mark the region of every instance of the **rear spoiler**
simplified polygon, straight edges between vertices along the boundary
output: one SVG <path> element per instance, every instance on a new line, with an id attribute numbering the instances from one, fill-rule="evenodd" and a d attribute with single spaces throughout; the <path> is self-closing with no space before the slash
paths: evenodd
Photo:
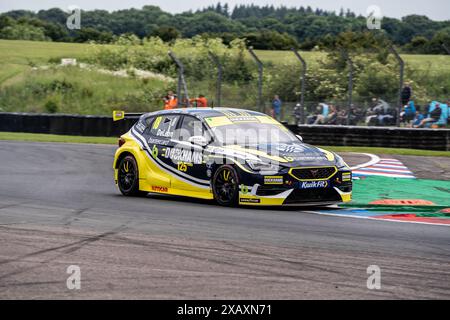
<path id="1" fill-rule="evenodd" d="M 145 113 L 125 113 L 125 111 L 113 111 L 113 121 L 119 121 L 125 119 L 138 119 Z"/>

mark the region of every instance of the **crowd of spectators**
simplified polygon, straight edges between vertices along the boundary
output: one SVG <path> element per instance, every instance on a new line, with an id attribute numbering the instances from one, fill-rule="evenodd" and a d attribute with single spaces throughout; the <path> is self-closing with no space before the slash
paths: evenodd
<path id="1" fill-rule="evenodd" d="M 307 124 L 312 125 L 354 125 L 381 126 L 393 126 L 397 124 L 398 116 L 401 126 L 415 128 L 437 128 L 446 127 L 450 120 L 449 115 L 450 98 L 445 104 L 444 102 L 432 101 L 422 107 L 416 104 L 413 99 L 413 90 L 408 82 L 402 90 L 401 98 L 403 107 L 399 115 L 397 107 L 392 105 L 380 98 L 373 98 L 368 108 L 364 108 L 353 105 L 349 108 L 347 106 L 341 107 L 331 103 L 319 103 L 316 108 L 307 118 Z"/>
<path id="2" fill-rule="evenodd" d="M 398 110 L 382 99 L 374 98 L 370 106 L 366 109 L 353 105 L 349 109 L 346 107 L 340 107 L 333 104 L 319 103 L 314 112 L 307 117 L 307 124 L 312 125 L 344 125 L 389 126 L 396 126 Z M 421 128 L 435 128 L 446 127 L 449 122 L 449 112 L 450 100 L 445 103 L 434 101 L 423 107 L 416 105 L 414 101 L 410 100 L 403 108 L 400 114 L 400 123 L 402 127 Z"/>

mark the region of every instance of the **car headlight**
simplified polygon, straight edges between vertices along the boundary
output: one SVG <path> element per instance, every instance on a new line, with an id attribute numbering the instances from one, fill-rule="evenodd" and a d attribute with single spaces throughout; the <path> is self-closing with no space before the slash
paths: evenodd
<path id="1" fill-rule="evenodd" d="M 337 155 L 335 155 L 336 159 L 336 165 L 338 169 L 346 169 L 350 170 L 349 166 L 346 163 L 343 159 L 343 158 Z"/>
<path id="2" fill-rule="evenodd" d="M 259 172 L 277 172 L 280 170 L 280 166 L 277 164 L 267 163 L 260 160 L 248 160 L 247 158 L 246 162 L 249 167 L 254 171 Z"/>

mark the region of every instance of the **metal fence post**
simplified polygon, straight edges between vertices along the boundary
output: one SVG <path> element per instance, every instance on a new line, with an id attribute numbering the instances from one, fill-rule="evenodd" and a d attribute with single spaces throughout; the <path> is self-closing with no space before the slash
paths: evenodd
<path id="1" fill-rule="evenodd" d="M 399 74 L 399 103 L 397 114 L 396 124 L 399 128 L 400 124 L 400 114 L 402 110 L 402 94 L 404 82 L 404 68 L 405 64 L 403 59 L 400 56 L 393 46 L 390 46 L 390 49 L 392 53 L 393 53 L 399 64 L 399 69 L 400 67 Z"/>
<path id="2" fill-rule="evenodd" d="M 182 98 L 181 93 L 182 87 L 184 90 L 184 94 L 186 101 L 186 107 L 189 107 L 190 102 L 189 101 L 189 97 L 186 82 L 184 76 L 184 66 L 182 63 L 172 51 L 169 51 L 168 54 L 171 59 L 177 64 L 178 68 L 178 78 L 177 95 L 178 107 L 182 106 Z"/>
<path id="3" fill-rule="evenodd" d="M 350 125 L 351 119 L 351 109 L 353 101 L 352 102 L 353 94 L 353 80 L 354 66 L 352 61 L 349 55 L 347 55 L 347 61 L 349 68 L 349 79 L 348 94 L 348 98 L 347 117 L 347 125 Z"/>
<path id="4" fill-rule="evenodd" d="M 217 107 L 220 108 L 221 106 L 221 88 L 223 72 L 222 64 L 221 63 L 219 57 L 212 52 L 210 50 L 209 54 L 212 60 L 213 60 L 217 67 L 218 72 L 217 76 L 216 93 Z"/>
<path id="5" fill-rule="evenodd" d="M 263 64 L 259 58 L 258 58 L 254 52 L 252 47 L 249 47 L 248 50 L 250 54 L 258 65 L 258 97 L 257 106 L 260 112 L 264 112 L 262 103 L 262 94 L 263 74 Z"/>
<path id="6" fill-rule="evenodd" d="M 301 87 L 300 106 L 300 115 L 301 123 L 305 125 L 305 104 L 306 84 L 306 80 L 307 64 L 303 57 L 300 54 L 295 48 L 290 49 L 292 50 L 295 55 L 300 61 L 302 65 Z"/>

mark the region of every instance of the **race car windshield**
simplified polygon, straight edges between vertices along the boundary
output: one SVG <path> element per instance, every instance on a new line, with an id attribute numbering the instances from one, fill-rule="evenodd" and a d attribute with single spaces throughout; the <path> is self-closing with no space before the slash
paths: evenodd
<path id="1" fill-rule="evenodd" d="M 217 140 L 223 145 L 239 145 L 243 146 L 256 145 L 286 144 L 294 142 L 299 142 L 298 138 L 288 130 L 281 126 L 274 124 L 252 123 L 238 123 L 234 124 L 214 127 L 212 129 Z"/>

